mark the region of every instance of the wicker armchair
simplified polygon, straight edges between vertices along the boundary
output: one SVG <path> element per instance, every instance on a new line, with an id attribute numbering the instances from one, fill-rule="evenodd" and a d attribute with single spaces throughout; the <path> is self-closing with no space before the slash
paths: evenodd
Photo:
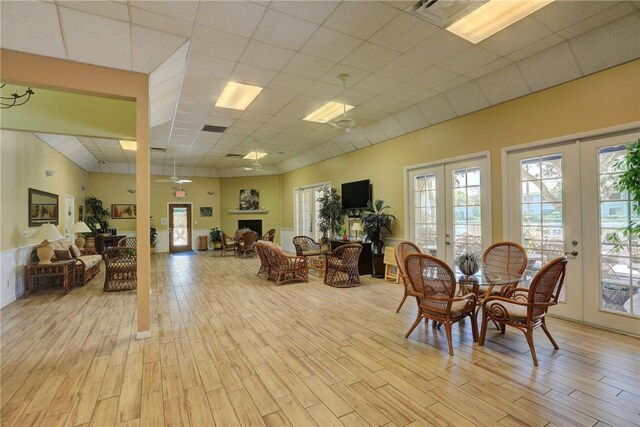
<path id="1" fill-rule="evenodd" d="M 362 245 L 358 244 L 346 244 L 339 247 L 326 255 L 326 273 L 324 279 L 325 284 L 335 287 L 354 287 L 360 285 L 358 265 L 359 256 L 362 250 Z"/>
<path id="2" fill-rule="evenodd" d="M 279 246 L 266 241 L 259 241 L 255 243 L 255 247 L 258 254 L 263 253 L 267 262 L 268 278 L 274 281 L 278 285 L 288 282 L 293 282 L 298 281 L 308 282 L 308 265 L 305 257 L 299 256 L 289 256 L 285 254 Z"/>
<path id="3" fill-rule="evenodd" d="M 527 265 L 528 260 L 526 251 L 520 244 L 513 242 L 498 242 L 488 247 L 485 251 L 482 257 L 485 271 L 500 272 L 522 275 Z M 484 295 L 487 288 L 480 287 L 480 294 Z M 509 288 L 503 288 L 502 293 L 507 292 Z"/>
<path id="4" fill-rule="evenodd" d="M 404 269 L 405 258 L 410 254 L 422 253 L 418 246 L 414 243 L 409 241 L 400 241 L 395 248 L 395 258 L 398 271 L 398 278 L 402 281 L 404 288 L 404 295 L 396 311 L 398 313 L 408 296 L 409 295 L 416 297 L 416 301 L 418 302 L 418 309 L 419 307 L 419 295 L 412 292 L 410 284 Z M 421 316 L 419 312 L 417 316 Z"/>
<path id="5" fill-rule="evenodd" d="M 116 247 L 105 250 L 102 255 L 105 263 L 105 278 L 103 290 L 108 292 L 113 291 L 120 291 L 137 289 L 137 264 L 136 251 L 134 248 L 122 247 Z"/>
<path id="6" fill-rule="evenodd" d="M 235 240 L 230 238 L 226 233 L 222 232 L 222 242 L 221 240 L 222 245 L 221 256 L 225 256 L 227 251 L 233 250 L 233 255 L 235 255 L 237 248 L 236 242 Z"/>
<path id="7" fill-rule="evenodd" d="M 262 238 L 262 240 L 267 240 L 265 241 L 273 242 L 275 237 L 276 230 L 274 229 L 270 229 Z"/>
<path id="8" fill-rule="evenodd" d="M 257 232 L 253 231 L 246 231 L 243 235 L 243 243 L 239 249 L 238 247 L 238 252 L 242 255 L 243 259 L 248 254 L 252 256 L 256 254 L 254 247 L 255 244 L 258 240 L 258 236 Z"/>
<path id="9" fill-rule="evenodd" d="M 293 243 L 296 249 L 296 256 L 315 256 L 321 254 L 321 245 L 317 242 L 311 238 L 307 236 L 297 236 L 293 238 Z"/>
<path id="10" fill-rule="evenodd" d="M 271 272 L 269 260 L 267 254 L 267 249 L 265 245 L 259 240 L 254 246 L 256 252 L 261 262 L 260 267 L 258 271 L 257 276 L 264 274 L 267 279 L 270 277 Z"/>
<path id="11" fill-rule="evenodd" d="M 449 355 L 454 356 L 452 341 L 452 324 L 470 317 L 471 319 L 473 339 L 477 342 L 478 336 L 476 310 L 477 296 L 472 293 L 456 297 L 456 280 L 453 272 L 449 266 L 439 259 L 426 254 L 411 254 L 406 257 L 405 264 L 405 271 L 414 292 L 419 295 L 420 316 L 416 319 L 411 327 L 406 333 L 405 338 L 409 336 L 424 317 L 425 320 L 431 319 L 435 322 L 444 324 L 448 341 Z"/>
<path id="12" fill-rule="evenodd" d="M 560 349 L 552 337 L 545 324 L 545 318 L 549 307 L 557 304 L 565 276 L 567 260 L 563 257 L 558 257 L 546 264 L 534 277 L 529 288 L 519 288 L 511 289 L 506 296 L 493 296 L 486 298 L 482 305 L 483 314 L 481 334 L 479 344 L 484 345 L 486 337 L 488 320 L 491 319 L 499 324 L 504 335 L 506 326 L 511 326 L 520 330 L 524 333 L 531 352 L 534 365 L 538 366 L 533 340 L 533 329 L 540 326 L 547 336 L 555 349 Z"/>
<path id="13" fill-rule="evenodd" d="M 126 237 L 118 241 L 118 247 L 125 247 L 136 248 L 137 246 L 137 237 Z"/>

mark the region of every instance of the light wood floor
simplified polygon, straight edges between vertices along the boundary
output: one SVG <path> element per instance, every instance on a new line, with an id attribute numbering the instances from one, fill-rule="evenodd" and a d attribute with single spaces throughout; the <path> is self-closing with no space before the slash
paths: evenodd
<path id="1" fill-rule="evenodd" d="M 488 425 L 627 426 L 640 424 L 640 343 L 638 339 L 550 318 L 550 330 L 562 348 L 555 352 L 542 332 L 535 335 L 540 367 L 534 368 L 523 335 L 514 330 L 501 337 L 492 326 L 485 348 L 472 343 L 469 323 L 454 327 L 455 357 L 448 357 L 445 332 L 420 325 L 408 341 L 402 336 L 415 317 L 415 307 L 409 301 L 399 314 L 393 313 L 402 293 L 400 287 L 365 277 L 360 288 L 336 289 L 323 285 L 313 273 L 309 284 L 275 285 L 255 276 L 259 261 L 217 257 L 210 252 L 189 256 L 154 255 L 152 273 L 153 339 L 135 340 L 135 292 L 102 293 L 102 275 L 64 297 L 60 288 L 45 290 L 1 310 L 1 411 L 2 426 L 97 426 L 214 425 L 321 426 Z"/>

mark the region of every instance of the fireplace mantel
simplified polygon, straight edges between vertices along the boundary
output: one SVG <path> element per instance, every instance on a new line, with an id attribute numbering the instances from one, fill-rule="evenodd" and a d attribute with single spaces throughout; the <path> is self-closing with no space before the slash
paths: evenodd
<path id="1" fill-rule="evenodd" d="M 267 209 L 261 209 L 245 210 L 233 209 L 228 211 L 229 214 L 265 214 L 269 212 L 269 210 Z"/>

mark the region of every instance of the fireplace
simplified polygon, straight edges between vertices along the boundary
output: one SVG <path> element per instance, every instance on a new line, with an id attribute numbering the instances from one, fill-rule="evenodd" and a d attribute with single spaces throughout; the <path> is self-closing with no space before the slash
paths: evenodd
<path id="1" fill-rule="evenodd" d="M 238 229 L 248 228 L 253 231 L 257 232 L 258 236 L 262 236 L 262 220 L 238 220 Z"/>

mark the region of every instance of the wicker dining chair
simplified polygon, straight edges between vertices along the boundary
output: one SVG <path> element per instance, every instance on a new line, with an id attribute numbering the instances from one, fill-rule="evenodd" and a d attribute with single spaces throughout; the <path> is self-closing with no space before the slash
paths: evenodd
<path id="1" fill-rule="evenodd" d="M 307 236 L 295 236 L 293 239 L 293 243 L 296 249 L 296 256 L 315 256 L 321 254 L 321 245 L 313 239 Z"/>
<path id="2" fill-rule="evenodd" d="M 360 286 L 358 263 L 360 254 L 362 250 L 362 245 L 358 244 L 345 244 L 326 254 L 326 273 L 324 279 L 324 284 L 340 288 Z"/>
<path id="3" fill-rule="evenodd" d="M 276 231 L 275 229 L 271 229 L 267 231 L 267 232 L 262 238 L 262 240 L 264 240 L 272 242 L 274 241 Z"/>
<path id="4" fill-rule="evenodd" d="M 222 232 L 222 248 L 220 256 L 225 256 L 227 251 L 233 251 L 233 255 L 235 255 L 237 248 L 236 241 L 228 236 L 226 233 Z"/>
<path id="5" fill-rule="evenodd" d="M 417 302 L 420 295 L 414 294 L 409 283 L 409 281 L 405 273 L 404 266 L 405 258 L 410 254 L 423 253 L 415 243 L 408 241 L 400 241 L 395 248 L 395 258 L 398 271 L 398 276 L 404 287 L 404 295 L 396 311 L 398 313 L 409 295 L 414 296 Z M 417 316 L 421 316 L 419 312 Z M 419 302 L 418 307 L 419 309 Z"/>
<path id="6" fill-rule="evenodd" d="M 538 363 L 533 341 L 533 331 L 538 325 L 542 328 L 555 349 L 560 349 L 552 337 L 546 325 L 545 320 L 549 307 L 557 304 L 564 281 L 566 270 L 567 258 L 559 257 L 552 260 L 542 267 L 533 279 L 529 288 L 515 288 L 510 290 L 506 296 L 491 296 L 485 299 L 482 305 L 483 317 L 479 345 L 484 345 L 487 331 L 487 326 L 489 319 L 500 324 L 501 333 L 504 334 L 506 326 L 511 326 L 523 332 L 531 351 L 531 356 L 536 367 Z"/>
<path id="7" fill-rule="evenodd" d="M 485 271 L 489 271 L 495 273 L 506 273 L 522 275 L 526 268 L 528 260 L 526 250 L 519 243 L 505 241 L 495 243 L 488 247 L 484 252 L 482 258 Z M 495 296 L 501 292 L 503 295 L 515 286 L 508 286 L 491 293 Z M 480 286 L 478 296 L 484 296 L 489 288 L 486 286 Z M 471 292 L 471 287 L 467 286 L 466 290 Z M 479 303 L 483 302 L 479 299 Z"/>
<path id="8" fill-rule="evenodd" d="M 133 248 L 137 247 L 137 237 L 126 237 L 120 240 L 119 239 L 117 246 L 120 247 L 128 247 Z"/>
<path id="9" fill-rule="evenodd" d="M 242 255 L 243 259 L 248 254 L 252 256 L 256 254 L 254 245 L 258 240 L 258 236 L 257 232 L 253 231 L 246 231 L 243 235 L 243 242 L 242 247 L 238 248 L 238 252 Z"/>
<path id="10" fill-rule="evenodd" d="M 477 295 L 470 293 L 456 297 L 456 281 L 453 271 L 446 263 L 432 256 L 425 254 L 411 254 L 405 258 L 405 271 L 410 283 L 413 292 L 419 295 L 420 315 L 405 335 L 406 339 L 419 324 L 423 317 L 426 321 L 430 319 L 436 323 L 444 324 L 448 341 L 449 353 L 453 357 L 452 330 L 452 324 L 463 320 L 467 317 L 471 318 L 473 340 L 477 342 L 478 336 L 476 313 Z"/>

